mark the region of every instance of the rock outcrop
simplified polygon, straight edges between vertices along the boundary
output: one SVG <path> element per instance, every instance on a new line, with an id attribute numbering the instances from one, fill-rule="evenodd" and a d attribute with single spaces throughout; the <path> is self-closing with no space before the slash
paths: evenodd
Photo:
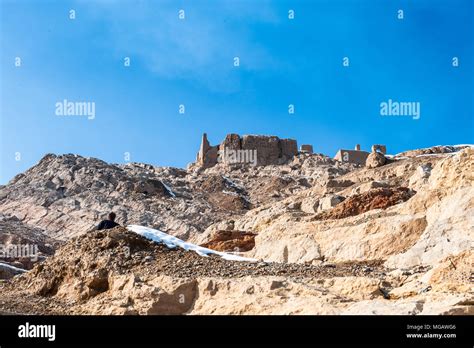
<path id="1" fill-rule="evenodd" d="M 221 251 L 245 252 L 254 248 L 255 244 L 255 236 L 256 234 L 243 231 L 227 230 L 218 230 L 211 236 L 210 240 L 201 246 L 214 250 Z"/>
<path id="2" fill-rule="evenodd" d="M 334 209 L 319 214 L 314 217 L 315 220 L 342 219 L 347 217 L 359 215 L 374 209 L 385 209 L 389 207 L 403 202 L 411 198 L 416 193 L 405 187 L 399 187 L 395 189 L 391 188 L 376 188 L 360 194 L 356 194 L 345 200 L 339 204 L 329 205 L 328 210 L 331 206 L 335 206 Z"/>
<path id="3" fill-rule="evenodd" d="M 23 270 L 29 270 L 37 263 L 54 254 L 54 250 L 60 246 L 61 242 L 47 236 L 43 230 L 35 227 L 26 225 L 14 216 L 11 217 L 0 214 L 0 279 L 7 279 L 12 277 L 17 274 L 21 274 Z"/>
<path id="4" fill-rule="evenodd" d="M 408 160 L 396 161 L 379 168 L 365 168 L 353 171 L 340 177 L 338 181 L 346 180 L 350 185 L 324 187 L 316 186 L 279 202 L 256 208 L 234 221 L 234 229 L 256 232 L 255 246 L 248 256 L 281 262 L 309 262 L 316 263 L 326 260 L 336 262 L 355 260 L 383 259 L 390 268 L 409 268 L 421 265 L 433 266 L 449 255 L 455 255 L 473 248 L 474 231 L 471 211 L 474 207 L 473 170 L 473 149 L 468 148 L 443 157 L 430 157 L 424 156 Z M 346 199 L 325 212 L 318 212 L 319 202 L 329 189 L 334 193 Z M 422 181 L 413 180 L 413 175 L 418 175 L 420 167 L 433 169 L 425 173 Z M 295 202 L 301 202 L 299 209 Z M 213 231 L 212 225 L 207 231 Z"/>
<path id="5" fill-rule="evenodd" d="M 265 161 L 278 163 L 259 166 L 230 166 L 222 162 L 211 166 L 192 165 L 186 170 L 139 164 L 117 165 L 75 155 L 50 155 L 0 189 L 0 211 L 4 216 L 2 232 L 9 228 L 36 228 L 33 241 L 57 249 L 54 255 L 45 253 L 43 262 L 32 264 L 30 272 L 8 273 L 10 279 L 0 283 L 0 313 L 143 314 L 474 314 L 474 291 L 472 279 L 474 240 L 474 148 L 467 146 L 439 147 L 390 156 L 384 165 L 373 167 L 338 160 L 305 151 L 292 156 L 282 163 L 280 155 L 294 153 L 295 145 L 271 137 L 257 138 L 229 135 L 219 147 L 241 150 L 260 145 Z M 111 210 L 117 212 L 119 223 L 151 226 L 199 245 L 252 258 L 258 262 L 235 262 L 159 245 L 121 228 L 108 231 L 87 233 L 102 216 Z M 66 244 L 50 242 L 60 237 Z M 201 148 L 209 150 L 212 146 L 207 143 Z"/>

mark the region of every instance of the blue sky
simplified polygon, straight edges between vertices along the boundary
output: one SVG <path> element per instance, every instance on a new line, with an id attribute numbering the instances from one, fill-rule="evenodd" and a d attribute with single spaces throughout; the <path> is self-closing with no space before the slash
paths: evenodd
<path id="1" fill-rule="evenodd" d="M 47 153 L 72 153 L 100 158 L 109 162 L 124 163 L 124 152 L 129 152 L 132 160 L 156 165 L 184 167 L 195 158 L 202 132 L 207 132 L 212 145 L 220 142 L 227 133 L 275 135 L 297 139 L 299 144 L 311 143 L 316 151 L 333 156 L 339 148 L 351 148 L 359 142 L 365 150 L 375 143 L 387 145 L 389 153 L 441 144 L 474 143 L 474 44 L 473 1 L 469 0 L 336 0 L 266 1 L 262 0 L 112 1 L 51 1 L 1 0 L 0 85 L 1 141 L 0 184 L 37 163 Z M 408 117 L 384 117 L 380 115 L 380 103 L 388 100 L 420 102 L 422 115 L 418 120 Z M 55 115 L 55 103 L 64 100 L 95 102 L 96 118 L 61 116 Z M 131 67 L 124 67 L 124 57 L 131 57 Z M 452 57 L 459 57 L 459 67 L 452 67 Z M 288 114 L 288 104 L 295 104 L 295 114 Z M 185 10 L 185 20 L 178 19 L 179 9 Z M 287 19 L 290 8 L 296 12 L 293 20 Z M 350 66 L 343 67 L 343 57 L 349 57 Z M 15 67 L 15 57 L 21 57 L 21 67 Z M 240 67 L 234 67 L 234 57 L 240 57 Z M 185 115 L 178 112 L 180 103 L 185 106 Z M 397 18 L 399 8 L 404 11 L 402 20 Z M 69 18 L 71 8 L 75 11 L 75 20 Z"/>

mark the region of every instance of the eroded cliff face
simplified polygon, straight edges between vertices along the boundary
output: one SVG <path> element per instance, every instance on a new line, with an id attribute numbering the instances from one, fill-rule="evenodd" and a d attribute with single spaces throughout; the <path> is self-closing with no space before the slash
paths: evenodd
<path id="1" fill-rule="evenodd" d="M 408 153 L 389 159 L 385 165 L 373 168 L 345 164 L 321 155 L 300 154 L 284 165 L 256 167 L 232 167 L 219 165 L 206 169 L 191 166 L 188 171 L 135 164 L 123 166 L 77 156 L 47 156 L 38 164 L 0 190 L 0 212 L 17 216 L 21 223 L 42 228 L 45 236 L 61 238 L 67 242 L 53 255 L 27 272 L 0 285 L 0 311 L 35 313 L 153 314 L 474 314 L 473 248 L 474 234 L 474 148 L 438 148 Z M 100 216 L 110 210 L 117 211 L 119 223 L 149 225 L 197 244 L 254 258 L 260 261 L 249 263 L 222 260 L 155 244 L 122 228 L 104 232 L 87 232 Z"/>
<path id="2" fill-rule="evenodd" d="M 433 264 L 448 256 L 472 249 L 474 237 L 474 180 L 473 175 L 474 151 L 469 148 L 444 157 L 424 157 L 412 160 L 401 160 L 380 168 L 356 170 L 338 178 L 342 183 L 353 182 L 351 186 L 314 188 L 275 204 L 261 207 L 250 212 L 234 223 L 235 229 L 258 231 L 252 256 L 266 259 L 293 262 L 316 262 L 320 260 L 338 261 L 384 259 L 390 267 L 408 267 Z M 300 208 L 307 206 L 307 201 L 327 200 L 325 191 L 330 191 L 329 196 L 336 194 L 346 199 L 321 213 L 309 213 Z M 424 168 L 433 168 L 429 172 Z"/>

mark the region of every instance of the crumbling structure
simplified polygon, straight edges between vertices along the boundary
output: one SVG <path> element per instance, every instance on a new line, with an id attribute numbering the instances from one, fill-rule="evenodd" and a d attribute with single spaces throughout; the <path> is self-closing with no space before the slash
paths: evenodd
<path id="1" fill-rule="evenodd" d="M 359 144 L 356 144 L 355 149 L 353 150 L 340 149 L 335 155 L 334 159 L 342 162 L 355 163 L 353 164 L 365 165 L 368 157 L 370 153 L 366 151 L 361 150 Z M 386 151 L 386 145 L 380 145 L 376 144 L 371 147 L 372 152 L 379 152 L 385 155 Z"/>
<path id="2" fill-rule="evenodd" d="M 211 167 L 217 163 L 219 146 L 211 146 L 207 138 L 207 133 L 203 133 L 200 148 L 197 157 L 196 161 L 200 166 L 205 167 Z"/>
<path id="3" fill-rule="evenodd" d="M 202 167 L 208 168 L 213 166 L 220 162 L 228 164 L 243 164 L 247 163 L 258 166 L 275 165 L 286 163 L 290 159 L 298 154 L 297 142 L 293 139 L 281 139 L 275 136 L 249 135 L 240 136 L 237 134 L 228 134 L 225 138 L 223 142 L 218 145 L 211 146 L 205 133 L 203 133 L 200 149 L 197 155 L 197 164 Z"/>
<path id="4" fill-rule="evenodd" d="M 313 152 L 313 146 L 308 144 L 304 144 L 300 146 L 300 152 L 312 154 Z"/>

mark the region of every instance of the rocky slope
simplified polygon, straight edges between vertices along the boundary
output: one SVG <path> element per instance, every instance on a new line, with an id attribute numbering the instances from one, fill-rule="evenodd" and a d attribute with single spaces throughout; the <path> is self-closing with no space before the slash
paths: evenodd
<path id="1" fill-rule="evenodd" d="M 344 186 L 322 190 L 314 188 L 278 203 L 255 209 L 234 223 L 235 229 L 258 231 L 253 256 L 274 260 L 293 262 L 309 262 L 321 260 L 342 261 L 355 260 L 384 259 L 392 266 L 400 267 L 422 265 L 432 265 L 445 257 L 472 249 L 474 237 L 474 150 L 469 148 L 444 157 L 422 157 L 411 160 L 402 160 L 374 169 L 359 169 L 340 177 L 339 181 L 344 182 Z M 323 213 L 316 213 L 307 208 L 307 201 L 312 202 L 325 195 L 325 191 L 336 192 L 328 194 L 347 197 L 344 201 Z M 376 201 L 388 200 L 392 204 L 374 205 Z M 380 186 L 391 188 L 392 196 L 382 190 Z M 397 192 L 403 192 L 401 199 Z M 354 183 L 346 187 L 348 181 Z M 363 202 L 369 196 L 370 200 Z"/>
<path id="2" fill-rule="evenodd" d="M 26 225 L 19 220 L 15 216 L 10 217 L 0 214 L 0 279 L 7 279 L 12 277 L 17 274 L 22 273 L 21 270 L 28 270 L 32 268 L 35 263 L 43 261 L 47 257 L 53 255 L 55 250 L 61 245 L 61 242 L 47 236 L 44 231 L 38 228 Z"/>
<path id="3" fill-rule="evenodd" d="M 336 263 L 327 263 L 318 265 L 259 262 L 243 262 L 227 261 L 218 257 L 203 257 L 193 252 L 170 248 L 150 241 L 123 228 L 119 227 L 109 231 L 95 231 L 72 239 L 53 256 L 26 274 L 16 277 L 10 282 L 0 286 L 0 308 L 2 312 L 15 313 L 70 314 L 321 314 L 335 314 L 363 312 L 416 314 L 421 313 L 472 313 L 469 295 L 459 290 L 467 290 L 466 277 L 472 257 L 465 253 L 453 260 L 458 266 L 455 271 L 448 271 L 451 265 L 444 263 L 434 269 L 428 282 L 431 287 L 417 291 L 415 287 L 400 286 L 402 279 L 410 278 L 412 283 L 425 272 L 424 268 L 417 267 L 401 273 L 384 267 L 381 261 Z"/>
<path id="4" fill-rule="evenodd" d="M 21 223 L 41 227 L 48 236 L 68 241 L 54 255 L 30 271 L 3 284 L 0 293 L 0 311 L 37 313 L 192 314 L 443 314 L 474 314 L 474 147 L 435 147 L 429 149 L 415 150 L 376 161 L 365 167 L 344 163 L 316 154 L 300 154 L 285 164 L 260 167 L 215 165 L 207 170 L 192 164 L 187 170 L 155 167 L 141 164 L 113 165 L 98 160 L 72 155 L 50 155 L 0 189 L 0 211 L 7 216 L 16 216 Z M 197 244 L 222 251 L 232 251 L 261 261 L 253 263 L 227 261 L 157 245 L 120 228 L 112 231 L 85 233 L 109 210 L 116 211 L 120 224 L 136 224 L 154 227 Z"/>
<path id="5" fill-rule="evenodd" d="M 91 228 L 111 210 L 116 212 L 118 222 L 123 225 L 134 224 L 154 226 L 170 234 L 186 239 L 198 235 L 213 223 L 239 216 L 263 203 L 276 202 L 309 187 L 316 182 L 346 173 L 352 169 L 353 165 L 339 163 L 320 155 L 302 155 L 287 165 L 275 165 L 263 167 L 227 167 L 221 164 L 206 170 L 194 165 L 187 170 L 134 163 L 123 165 L 109 164 L 100 160 L 73 155 L 47 155 L 38 164 L 16 177 L 7 185 L 0 189 L 0 212 L 18 217 L 21 221 L 47 230 L 51 237 L 64 240 L 84 232 Z"/>

